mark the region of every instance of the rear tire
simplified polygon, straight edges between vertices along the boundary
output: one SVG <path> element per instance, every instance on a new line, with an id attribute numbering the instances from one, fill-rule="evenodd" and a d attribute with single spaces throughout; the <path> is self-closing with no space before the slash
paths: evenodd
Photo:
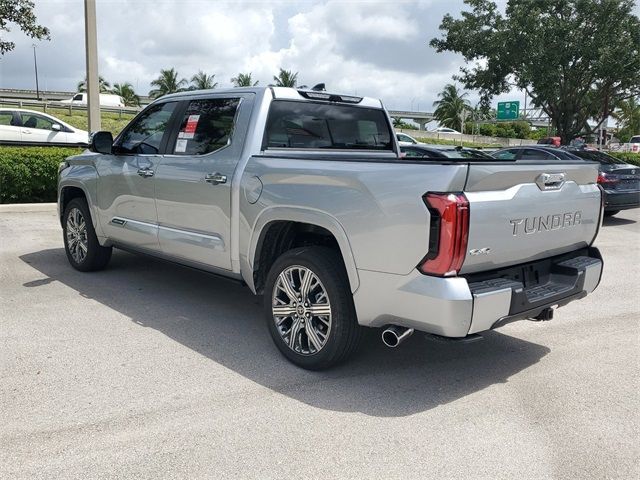
<path id="1" fill-rule="evenodd" d="M 66 206 L 63 215 L 62 222 L 65 251 L 70 264 L 76 269 L 84 272 L 100 270 L 106 267 L 112 255 L 112 247 L 102 247 L 99 243 L 92 222 L 88 205 L 85 199 L 78 197 L 71 200 Z"/>
<path id="2" fill-rule="evenodd" d="M 605 217 L 610 217 L 615 215 L 619 213 L 621 211 L 619 210 L 608 210 L 610 211 L 605 211 L 604 214 Z"/>
<path id="3" fill-rule="evenodd" d="M 309 370 L 327 369 L 344 361 L 356 351 L 363 330 L 357 322 L 351 290 L 342 260 L 336 252 L 328 248 L 312 246 L 293 249 L 285 253 L 276 260 L 267 276 L 264 293 L 264 311 L 270 334 L 277 347 L 286 358 L 296 365 Z"/>

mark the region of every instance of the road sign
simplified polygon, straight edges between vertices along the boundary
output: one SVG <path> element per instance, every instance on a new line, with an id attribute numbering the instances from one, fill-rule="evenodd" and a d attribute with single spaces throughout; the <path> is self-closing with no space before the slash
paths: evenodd
<path id="1" fill-rule="evenodd" d="M 497 120 L 517 120 L 519 117 L 519 101 L 513 101 L 511 102 L 499 102 L 497 110 Z"/>

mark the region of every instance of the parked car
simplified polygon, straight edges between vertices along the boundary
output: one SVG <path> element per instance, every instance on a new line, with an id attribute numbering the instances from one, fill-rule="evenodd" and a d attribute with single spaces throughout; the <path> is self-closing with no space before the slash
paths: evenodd
<path id="1" fill-rule="evenodd" d="M 447 127 L 439 127 L 435 129 L 431 132 L 437 133 L 454 134 L 458 135 L 462 133 L 458 131 Z"/>
<path id="2" fill-rule="evenodd" d="M 417 140 L 411 136 L 403 133 L 396 133 L 396 137 L 399 145 L 417 145 L 422 143 Z"/>
<path id="3" fill-rule="evenodd" d="M 605 204 L 605 215 L 612 216 L 616 214 L 621 210 L 640 207 L 640 167 L 625 162 L 600 151 L 595 150 L 577 149 L 568 149 L 570 153 L 586 160 L 594 161 L 600 163 L 598 182 L 604 190 L 605 194 L 604 200 Z"/>
<path id="4" fill-rule="evenodd" d="M 476 159 L 485 160 L 490 160 L 494 158 L 489 155 L 477 149 L 468 148 L 459 146 L 433 145 L 424 144 L 422 145 L 415 145 L 405 146 L 401 145 L 401 151 L 404 155 L 404 158 L 427 159 L 437 159 L 472 160 Z"/>
<path id="5" fill-rule="evenodd" d="M 598 183 L 602 186 L 604 193 L 604 215 L 613 216 L 621 210 L 640 207 L 640 167 L 630 165 L 602 152 L 596 150 L 578 149 L 569 147 L 561 148 L 535 145 L 537 146 L 526 146 L 505 148 L 491 154 L 495 158 L 501 160 L 556 160 L 563 161 L 575 159 L 579 159 L 597 162 L 599 166 Z"/>
<path id="6" fill-rule="evenodd" d="M 554 308 L 584 297 L 598 286 L 602 269 L 601 255 L 592 245 L 600 226 L 601 200 L 595 163 L 550 161 L 524 167 L 516 162 L 402 159 L 389 116 L 379 100 L 291 88 L 266 87 L 176 93 L 157 99 L 132 120 L 114 142 L 109 132 L 94 133 L 89 151 L 67 159 L 59 170 L 58 205 L 65 251 L 71 266 L 82 272 L 106 268 L 114 247 L 152 255 L 244 282 L 255 294 L 263 296 L 265 320 L 273 341 L 286 358 L 305 369 L 324 369 L 342 361 L 355 351 L 363 327 L 382 328 L 382 341 L 395 348 L 416 330 L 455 340 L 477 339 L 477 334 L 521 318 L 551 319 Z"/>
<path id="7" fill-rule="evenodd" d="M 100 93 L 99 98 L 100 106 L 117 107 L 125 107 L 124 100 L 120 96 L 113 94 L 108 94 Z M 67 104 L 87 105 L 88 101 L 88 93 L 76 93 L 71 99 L 63 100 L 60 102 Z"/>
<path id="8" fill-rule="evenodd" d="M 640 135 L 636 135 L 631 138 L 627 143 L 623 144 L 623 150 L 626 151 L 636 153 L 640 153 Z"/>
<path id="9" fill-rule="evenodd" d="M 0 143 L 5 144 L 65 144 L 87 146 L 89 137 L 88 132 L 76 128 L 53 116 L 40 112 L 23 109 L 0 109 Z"/>

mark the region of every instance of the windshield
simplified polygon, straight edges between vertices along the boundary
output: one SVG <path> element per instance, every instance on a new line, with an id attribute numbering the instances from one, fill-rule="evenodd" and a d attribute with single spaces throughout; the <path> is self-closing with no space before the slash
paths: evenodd
<path id="1" fill-rule="evenodd" d="M 571 152 L 575 155 L 583 159 L 594 161 L 596 161 L 602 164 L 625 164 L 625 162 L 604 153 L 599 151 L 588 151 L 579 151 Z"/>
<path id="2" fill-rule="evenodd" d="M 455 159 L 488 159 L 495 160 L 491 156 L 480 151 L 476 150 L 467 149 L 461 150 L 451 150 L 440 150 L 440 154 L 441 153 L 448 158 Z"/>
<path id="3" fill-rule="evenodd" d="M 331 149 L 342 149 L 393 150 L 392 133 L 384 110 L 332 103 L 323 103 L 277 100 L 271 104 L 264 140 L 265 148 Z"/>

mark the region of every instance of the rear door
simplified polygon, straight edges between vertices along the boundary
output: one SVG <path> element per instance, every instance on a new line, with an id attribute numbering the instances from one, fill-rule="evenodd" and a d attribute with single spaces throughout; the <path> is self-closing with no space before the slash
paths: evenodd
<path id="1" fill-rule="evenodd" d="M 14 111 L 8 110 L 2 110 L 0 113 L 0 141 L 5 142 L 19 142 L 21 139 L 21 129 L 19 116 Z"/>
<path id="2" fill-rule="evenodd" d="M 167 152 L 157 170 L 155 178 L 155 192 L 158 215 L 159 241 L 163 253 L 203 265 L 231 270 L 231 192 L 235 169 L 240 157 L 253 101 L 253 94 L 237 94 L 192 99 L 183 103 L 179 115 L 178 127 L 168 140 Z"/>
<path id="3" fill-rule="evenodd" d="M 466 185 L 464 190 L 469 202 L 469 235 L 467 252 L 461 273 L 469 273 L 522 263 L 571 251 L 589 245 L 593 240 L 599 227 L 601 203 L 600 190 L 597 185 L 598 164 L 581 161 L 552 160 L 539 162 L 500 162 L 470 164 Z"/>

